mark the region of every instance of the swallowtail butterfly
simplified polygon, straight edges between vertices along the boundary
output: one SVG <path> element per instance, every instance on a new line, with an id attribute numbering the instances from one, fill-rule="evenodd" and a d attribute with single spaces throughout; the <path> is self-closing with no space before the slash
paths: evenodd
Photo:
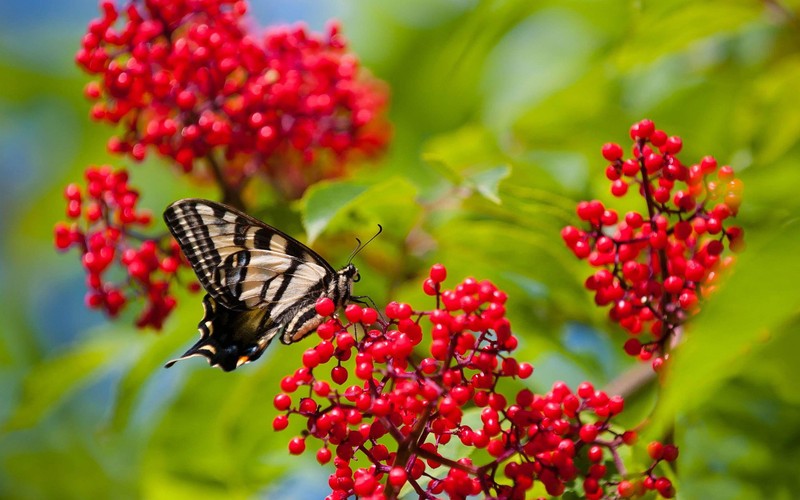
<path id="1" fill-rule="evenodd" d="M 358 270 L 350 262 L 338 272 L 317 253 L 287 234 L 229 206 L 203 199 L 182 199 L 170 205 L 164 212 L 165 221 L 207 293 L 203 299 L 204 315 L 198 326 L 201 338 L 179 358 L 166 363 L 166 368 L 181 360 L 195 356 L 207 357 L 210 365 L 230 371 L 261 356 L 265 349 L 277 335 L 284 344 L 296 342 L 310 334 L 324 321 L 315 311 L 316 300 L 323 297 L 329 297 L 339 309 L 351 298 L 352 283 L 359 280 Z"/>

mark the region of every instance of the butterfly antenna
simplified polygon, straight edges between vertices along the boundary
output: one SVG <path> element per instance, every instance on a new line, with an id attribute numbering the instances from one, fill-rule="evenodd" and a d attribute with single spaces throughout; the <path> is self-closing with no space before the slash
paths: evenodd
<path id="1" fill-rule="evenodd" d="M 378 223 L 378 230 L 370 239 L 365 242 L 367 243 L 362 244 L 360 239 L 356 238 L 357 243 L 357 247 L 355 249 L 351 254 L 348 260 L 348 264 L 350 264 L 356 255 L 365 247 L 379 235 L 381 234 L 383 230 L 382 226 Z"/>

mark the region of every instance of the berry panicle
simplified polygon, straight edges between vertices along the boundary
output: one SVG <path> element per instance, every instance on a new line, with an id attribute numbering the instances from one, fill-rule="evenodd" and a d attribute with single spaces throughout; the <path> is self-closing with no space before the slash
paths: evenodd
<path id="1" fill-rule="evenodd" d="M 73 247 L 78 248 L 85 271 L 88 290 L 85 301 L 88 307 L 104 311 L 113 318 L 134 298 L 143 297 L 146 304 L 135 322 L 139 328 L 148 326 L 159 329 L 176 304 L 175 298 L 170 294 L 170 285 L 180 267 L 187 267 L 177 244 L 173 239 L 154 239 L 143 236 L 138 231 L 152 222 L 151 213 L 138 208 L 139 193 L 129 185 L 127 172 L 123 169 L 114 171 L 110 166 L 90 167 L 86 170 L 86 189 L 74 183 L 67 186 L 64 193 L 67 202 L 66 215 L 71 222 L 58 222 L 54 228 L 55 245 L 58 250 L 65 251 Z M 121 266 L 125 271 L 124 279 L 114 280 L 107 277 L 114 266 Z M 196 288 L 197 282 L 190 286 Z"/>
<path id="2" fill-rule="evenodd" d="M 467 278 L 450 290 L 442 287 L 447 275 L 445 267 L 437 263 L 423 282 L 423 290 L 436 298 L 437 308 L 420 310 L 406 303 L 390 302 L 381 312 L 352 303 L 346 307 L 343 318 L 335 318 L 333 304 L 324 299 L 317 303 L 317 313 L 329 318 L 318 329 L 319 343 L 304 352 L 301 367 L 281 380 L 281 391 L 273 400 L 279 413 L 272 423 L 275 430 L 287 429 L 289 418 L 303 420 L 305 431 L 289 440 L 288 453 L 296 455 L 312 448 L 320 464 L 333 463 L 334 471 L 329 478 L 330 498 L 395 496 L 408 483 L 418 494 L 459 498 L 476 495 L 507 499 L 524 499 L 536 482 L 542 484 L 550 495 L 559 495 L 578 481 L 589 499 L 617 493 L 626 472 L 607 465 L 620 463 L 618 449 L 635 443 L 635 432 L 618 430 L 612 420 L 624 410 L 624 400 L 618 396 L 610 396 L 585 382 L 574 391 L 561 381 L 543 395 L 524 388 L 509 399 L 503 392 L 510 379 L 528 379 L 534 367 L 513 357 L 518 341 L 505 314 L 506 294 L 490 282 Z M 447 444 L 455 439 L 468 448 L 485 450 L 491 458 L 481 465 L 461 456 L 449 456 Z M 469 426 L 463 418 L 469 409 L 480 409 L 480 422 Z M 660 481 L 653 471 L 666 454 L 658 457 L 640 477 Z"/>
<path id="3" fill-rule="evenodd" d="M 581 201 L 576 212 L 584 227 L 568 226 L 561 231 L 562 238 L 575 255 L 598 269 L 585 281 L 585 287 L 595 293 L 595 302 L 602 307 L 608 306 L 610 318 L 621 325 L 631 336 L 623 345 L 626 353 L 652 362 L 654 369 L 660 369 L 667 355 L 667 348 L 683 323 L 698 311 L 700 299 L 712 292 L 719 275 L 733 260 L 725 251 L 738 252 L 744 248 L 743 229 L 731 223 L 741 206 L 743 186 L 729 166 L 720 166 L 712 156 L 706 156 L 698 163 L 686 166 L 678 157 L 683 145 L 680 137 L 667 135 L 649 120 L 642 120 L 629 129 L 633 144 L 630 157 L 626 158 L 622 146 L 612 143 L 605 144 L 600 152 L 607 161 L 606 176 L 611 182 L 611 194 L 617 198 L 634 194 L 643 199 L 641 210 L 620 214 L 597 200 Z"/>
<path id="4" fill-rule="evenodd" d="M 359 158 L 374 156 L 383 150 L 389 138 L 389 126 L 383 115 L 388 101 L 385 84 L 369 76 L 349 49 L 337 23 L 331 23 L 325 33 L 312 33 L 304 25 L 271 27 L 262 35 L 250 33 L 247 2 L 230 0 L 199 2 L 187 0 L 117 2 L 102 0 L 102 15 L 90 23 L 75 58 L 78 65 L 96 78 L 86 86 L 85 95 L 95 103 L 91 111 L 92 119 L 122 126 L 120 133 L 109 140 L 109 150 L 141 162 L 150 151 L 169 159 L 188 173 L 200 164 L 210 165 L 231 189 L 239 188 L 248 176 L 259 174 L 288 198 L 299 197 L 308 185 L 321 179 L 344 175 L 345 164 Z"/>

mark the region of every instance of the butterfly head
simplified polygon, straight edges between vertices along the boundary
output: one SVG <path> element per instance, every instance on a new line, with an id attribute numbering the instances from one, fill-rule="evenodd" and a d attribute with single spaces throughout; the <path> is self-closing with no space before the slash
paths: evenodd
<path id="1" fill-rule="evenodd" d="M 337 272 L 335 279 L 329 286 L 327 295 L 335 301 L 337 306 L 341 306 L 348 301 L 352 293 L 352 283 L 360 281 L 360 275 L 356 267 L 351 262 Z"/>
<path id="2" fill-rule="evenodd" d="M 360 281 L 360 275 L 356 267 L 352 263 L 348 264 L 336 273 L 346 281 L 356 282 Z"/>

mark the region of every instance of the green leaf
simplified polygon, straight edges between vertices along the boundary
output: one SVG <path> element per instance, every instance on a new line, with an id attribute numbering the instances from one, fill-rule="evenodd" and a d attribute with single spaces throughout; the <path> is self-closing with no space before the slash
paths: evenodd
<path id="1" fill-rule="evenodd" d="M 377 224 L 381 224 L 387 234 L 401 239 L 405 238 L 421 213 L 421 208 L 416 200 L 417 188 L 404 178 L 392 178 L 363 190 L 358 195 L 351 198 L 348 203 L 342 205 L 328 220 L 328 229 L 333 231 L 356 230 L 364 234 L 375 229 Z"/>
<path id="2" fill-rule="evenodd" d="M 509 166 L 502 166 L 478 172 L 468 178 L 468 183 L 473 185 L 477 191 L 487 199 L 497 204 L 501 203 L 499 195 L 499 185 L 502 180 L 510 175 L 511 169 Z"/>
<path id="3" fill-rule="evenodd" d="M 325 181 L 314 184 L 304 195 L 301 208 L 303 221 L 307 234 L 309 245 L 326 229 L 332 219 L 342 210 L 352 203 L 353 199 L 368 189 L 368 186 L 362 185 L 347 181 Z"/>
<path id="4" fill-rule="evenodd" d="M 763 119 L 758 120 L 751 114 L 744 118 L 748 119 L 756 125 L 761 125 L 756 133 L 762 144 L 755 159 L 755 164 L 769 164 L 780 160 L 793 147 L 800 141 L 800 115 L 795 109 L 796 97 L 796 90 L 800 85 L 800 57 L 791 57 L 786 59 L 774 67 L 771 72 L 762 76 L 756 87 L 759 99 L 755 104 L 759 107 L 756 116 Z M 770 126 L 779 122 L 779 127 Z"/>
<path id="5" fill-rule="evenodd" d="M 689 2 L 685 0 L 674 0 L 661 2 L 649 2 L 642 10 L 642 15 L 633 19 L 629 30 L 625 32 L 625 45 L 618 54 L 617 63 L 624 69 L 629 69 L 652 61 L 665 55 L 688 50 L 691 45 L 699 40 L 728 33 L 732 35 L 745 24 L 758 20 L 763 14 L 763 8 L 759 3 L 739 0 L 715 0 L 700 2 Z"/>
<path id="6" fill-rule="evenodd" d="M 499 186 L 501 181 L 510 175 L 511 168 L 504 153 L 499 148 L 495 137 L 486 128 L 475 126 L 466 126 L 451 133 L 438 136 L 427 143 L 424 148 L 423 159 L 453 185 L 466 187 L 496 204 L 500 204 Z"/>
<path id="7" fill-rule="evenodd" d="M 5 425 L 5 430 L 16 430 L 34 426 L 45 416 L 56 408 L 59 402 L 91 381 L 93 376 L 108 360 L 113 359 L 124 346 L 123 342 L 105 337 L 92 342 L 80 344 L 73 350 L 46 360 L 34 366 L 24 378 L 20 400 Z"/>
<path id="8" fill-rule="evenodd" d="M 427 142 L 423 148 L 422 158 L 427 162 L 437 162 L 447 166 L 451 173 L 459 178 L 463 178 L 464 171 L 478 164 L 489 164 L 496 161 L 502 154 L 495 137 L 487 128 L 472 125 L 460 128 L 452 132 L 438 135 Z"/>

